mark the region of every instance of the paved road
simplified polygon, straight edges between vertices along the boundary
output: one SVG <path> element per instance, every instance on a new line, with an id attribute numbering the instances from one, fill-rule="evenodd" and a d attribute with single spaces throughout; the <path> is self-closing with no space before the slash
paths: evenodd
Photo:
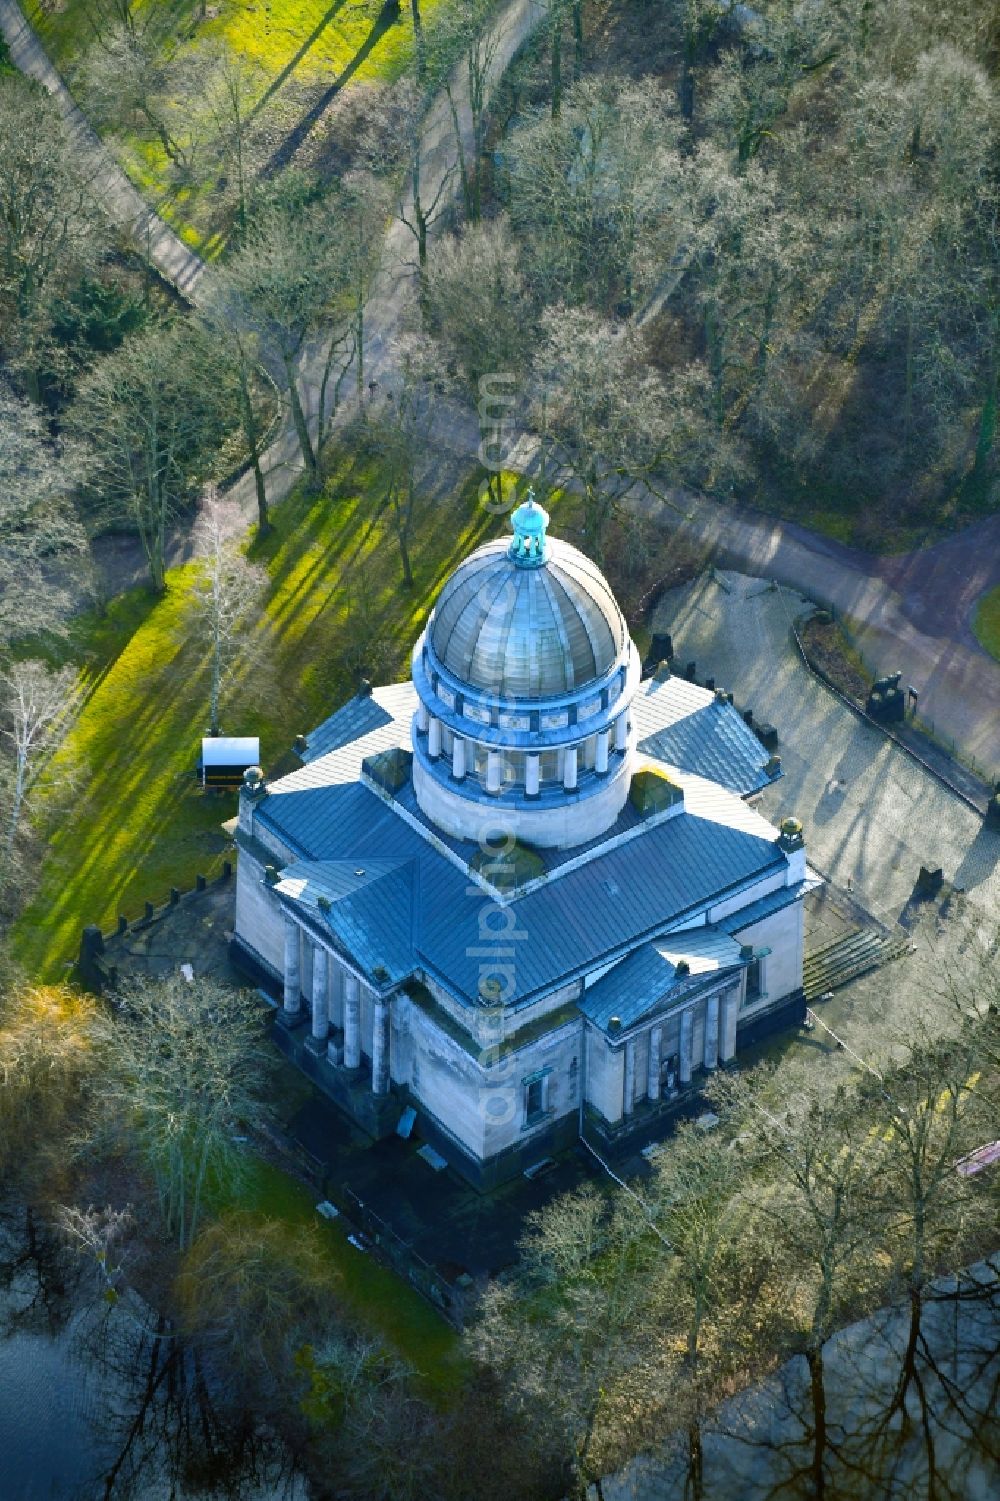
<path id="1" fill-rule="evenodd" d="M 865 659 L 880 672 L 900 669 L 921 694 L 921 715 L 988 771 L 1000 772 L 1000 667 L 979 648 L 969 628 L 972 605 L 983 590 L 1000 582 L 1000 514 L 925 549 L 880 559 L 837 544 L 795 525 L 747 514 L 705 499 L 683 497 L 679 511 L 669 509 L 638 487 L 630 503 L 710 545 L 722 562 L 787 584 L 833 605 L 849 619 Z M 83 118 L 14 0 L 0 0 L 0 25 L 17 66 L 40 81 L 58 99 L 87 159 L 93 162 L 95 182 L 111 214 L 145 245 L 160 272 L 194 300 L 205 273 L 204 265 L 147 207 Z M 414 301 L 414 241 L 403 220 L 413 215 L 409 188 L 388 232 L 382 266 L 368 310 L 365 361 L 369 378 L 391 383 L 396 342 Z M 446 194 L 460 191 L 455 135 L 446 96 L 440 95 L 429 112 L 421 134 L 422 198 L 429 205 L 444 183 Z M 545 15 L 545 0 L 513 0 L 497 14 L 498 43 L 494 51 L 487 94 L 493 91 L 521 44 Z M 283 499 L 302 472 L 301 459 L 290 423 L 282 431 L 265 460 L 267 492 L 272 503 Z M 474 414 L 441 404 L 433 439 L 455 452 L 470 456 L 479 448 L 479 428 Z M 247 475 L 229 491 L 233 531 L 251 523 L 256 509 L 252 477 Z M 471 126 L 467 79 L 460 68 L 452 82 L 466 154 L 471 148 Z M 301 372 L 302 399 L 308 412 L 316 411 L 318 361 L 306 357 Z M 509 459 L 510 467 L 530 472 L 538 460 L 534 444 L 525 440 Z M 187 544 L 179 538 L 173 556 L 183 557 Z"/>

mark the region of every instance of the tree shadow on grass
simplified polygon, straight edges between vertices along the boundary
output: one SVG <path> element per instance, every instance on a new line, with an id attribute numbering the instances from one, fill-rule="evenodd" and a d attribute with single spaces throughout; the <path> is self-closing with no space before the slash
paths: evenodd
<path id="1" fill-rule="evenodd" d="M 247 119 L 247 125 L 252 124 L 271 99 L 289 78 L 321 36 L 329 24 L 344 6 L 347 0 L 334 0 L 312 31 L 304 40 L 289 62 L 272 81 L 253 107 Z"/>
<path id="2" fill-rule="evenodd" d="M 290 163 L 318 121 L 338 94 L 365 62 L 384 35 L 400 18 L 399 0 L 386 0 L 368 35 L 351 60 L 333 82 L 319 97 L 290 131 L 273 153 L 262 172 L 264 178 L 271 177 Z"/>

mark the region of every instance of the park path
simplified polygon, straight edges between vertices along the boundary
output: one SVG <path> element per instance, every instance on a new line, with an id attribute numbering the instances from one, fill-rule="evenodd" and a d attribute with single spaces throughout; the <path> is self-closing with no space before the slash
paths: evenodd
<path id="1" fill-rule="evenodd" d="M 685 494 L 672 509 L 637 485 L 627 503 L 709 547 L 721 562 L 789 585 L 830 605 L 847 618 L 867 662 L 881 673 L 897 670 L 919 691 L 921 717 L 987 771 L 1000 774 L 1000 666 L 977 645 L 969 626 L 973 604 L 982 592 L 1000 582 L 1000 514 L 925 548 L 886 557 L 872 556 L 829 540 L 800 527 Z M 0 0 L 0 27 L 17 68 L 39 81 L 57 100 L 94 174 L 95 188 L 113 218 L 127 228 L 161 274 L 191 300 L 196 300 L 206 267 L 147 206 L 80 112 L 15 0 Z M 387 234 L 382 261 L 366 314 L 365 377 L 385 386 L 392 383 L 395 345 L 413 312 L 415 287 L 415 241 L 404 220 L 412 218 L 412 189 L 408 186 Z M 458 149 L 448 99 L 442 91 L 432 105 L 421 130 L 421 198 L 425 205 L 459 194 Z M 511 0 L 498 14 L 486 92 L 489 99 L 522 44 L 546 14 L 547 0 Z M 444 401 L 437 408 L 429 440 L 464 457 L 476 454 L 482 437 L 476 414 Z M 303 471 L 292 423 L 286 422 L 265 457 L 265 479 L 270 502 L 283 500 Z M 227 491 L 233 533 L 247 527 L 257 514 L 253 478 L 248 473 Z M 471 150 L 472 128 L 467 76 L 460 67 L 452 81 L 465 157 Z M 308 354 L 301 366 L 301 392 L 307 413 L 316 413 L 320 362 Z M 537 444 L 525 437 L 505 460 L 509 468 L 531 474 L 537 466 Z M 114 580 L 122 585 L 136 560 L 117 542 L 118 558 L 110 560 Z M 178 538 L 172 558 L 184 557 L 191 543 Z M 345 401 L 341 417 L 356 415 L 354 399 Z"/>
<path id="2" fill-rule="evenodd" d="M 205 264 L 147 204 L 85 118 L 16 0 L 0 0 L 0 30 L 8 46 L 12 62 L 22 73 L 39 83 L 55 100 L 68 127 L 82 163 L 86 164 L 95 196 L 103 204 L 110 217 L 125 231 L 142 257 L 149 260 L 159 273 L 188 300 L 194 300 L 206 269 Z"/>

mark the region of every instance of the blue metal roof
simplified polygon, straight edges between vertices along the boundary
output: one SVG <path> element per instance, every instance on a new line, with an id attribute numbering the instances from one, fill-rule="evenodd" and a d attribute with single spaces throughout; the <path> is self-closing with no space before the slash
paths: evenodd
<path id="1" fill-rule="evenodd" d="M 718 698 L 714 692 L 673 676 L 663 681 L 654 678 L 646 680 L 633 701 L 633 716 L 637 727 L 639 751 L 673 766 L 710 779 L 743 797 L 770 784 L 772 779 L 765 771 L 770 755 L 733 705 Z"/>
<path id="2" fill-rule="evenodd" d="M 811 874 L 807 879 L 789 887 L 782 887 L 720 920 L 716 926 L 725 933 L 734 934 L 801 899 L 804 894 L 822 883 L 821 879 Z"/>
<path id="3" fill-rule="evenodd" d="M 636 1023 L 659 1003 L 671 999 L 670 992 L 674 991 L 679 1002 L 702 982 L 741 965 L 740 946 L 714 927 L 703 927 L 672 935 L 646 944 L 632 953 L 586 990 L 579 1003 L 580 1009 L 593 1024 L 606 1032 L 612 1017 L 617 1017 L 625 1030 Z M 683 958 L 689 965 L 689 974 L 677 977 L 677 965 Z"/>
<path id="4" fill-rule="evenodd" d="M 332 714 L 306 737 L 306 747 L 301 759 L 306 763 L 347 746 L 376 730 L 390 726 L 399 719 L 400 710 L 412 712 L 416 698 L 411 685 L 407 683 L 377 689 L 372 693 L 356 695 Z"/>
<path id="5" fill-rule="evenodd" d="M 368 860 L 361 866 L 356 860 L 339 861 L 301 861 L 285 870 L 275 889 L 285 904 L 307 908 L 311 921 L 329 932 L 339 945 L 369 975 L 380 965 L 388 972 L 383 984 L 397 983 L 412 974 L 415 967 L 414 925 L 414 891 L 417 872 L 415 861 Z"/>
<path id="6" fill-rule="evenodd" d="M 468 873 L 477 846 L 444 836 L 423 819 L 407 786 L 391 803 L 359 781 L 363 756 L 406 742 L 414 698 L 411 684 L 400 684 L 351 703 L 320 730 L 329 730 L 329 748 L 274 785 L 253 812 L 262 832 L 271 830 L 303 861 L 283 873 L 290 880 L 304 876 L 325 888 L 332 907 L 323 915 L 338 941 L 368 971 L 382 963 L 395 979 L 421 968 L 471 1005 L 485 976 L 500 972 L 510 1005 L 522 1004 L 623 956 L 723 895 L 736 892 L 786 864 L 773 827 L 736 795 L 701 777 L 678 771 L 685 797 L 684 810 L 644 822 L 628 803 L 619 822 L 591 845 L 546 853 L 547 878 L 503 906 Z M 717 702 L 704 690 L 671 678 L 673 711 L 681 722 L 699 710 Z M 640 725 L 664 721 L 666 683 L 635 701 L 657 709 L 639 713 Z M 707 722 L 747 730 L 730 706 L 719 704 Z M 368 726 L 356 739 L 343 739 L 349 722 Z M 356 878 L 352 872 L 361 868 L 379 878 Z"/>
<path id="7" fill-rule="evenodd" d="M 621 842 L 596 850 L 582 866 L 552 874 L 541 886 L 519 897 L 502 913 L 492 897 L 370 790 L 356 783 L 267 798 L 254 815 L 312 862 L 417 861 L 420 876 L 413 878 L 412 944 L 420 964 L 461 997 L 474 999 L 481 979 L 499 968 L 512 1005 L 543 993 L 650 938 L 701 905 L 782 866 L 785 858 L 764 821 L 736 802 L 744 828 L 716 820 L 712 804 L 642 828 Z M 389 963 L 379 882 L 369 884 L 367 900 L 355 899 L 339 935 L 362 963 Z M 730 812 L 735 800 L 722 794 Z M 491 922 L 502 924 L 494 938 Z"/>

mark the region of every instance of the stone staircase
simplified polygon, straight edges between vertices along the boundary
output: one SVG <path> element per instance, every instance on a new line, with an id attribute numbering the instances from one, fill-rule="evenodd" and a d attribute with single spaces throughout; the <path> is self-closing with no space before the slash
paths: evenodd
<path id="1" fill-rule="evenodd" d="M 838 989 L 853 980 L 910 951 L 910 940 L 905 933 L 875 928 L 864 928 L 839 938 L 806 957 L 803 968 L 803 987 L 807 1003 L 812 1003 L 828 992 Z"/>

